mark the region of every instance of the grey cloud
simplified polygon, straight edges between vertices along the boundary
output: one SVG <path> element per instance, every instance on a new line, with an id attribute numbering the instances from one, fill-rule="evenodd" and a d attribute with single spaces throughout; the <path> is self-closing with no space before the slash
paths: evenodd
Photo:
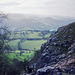
<path id="1" fill-rule="evenodd" d="M 7 3 L 0 3 L 0 6 L 15 6 L 20 5 L 20 3 L 14 2 L 9 2 Z"/>
<path id="2" fill-rule="evenodd" d="M 21 13 L 25 12 L 29 12 L 31 14 L 35 14 L 36 11 L 36 14 L 41 14 L 54 15 L 68 16 L 75 16 L 75 0 L 23 0 L 19 1 L 15 0 L 12 2 L 4 3 L 0 3 L 0 8 L 1 6 L 5 8 L 2 9 L 8 12 L 21 12 L 19 13 L 23 12 Z M 11 6 L 11 8 L 8 7 Z"/>

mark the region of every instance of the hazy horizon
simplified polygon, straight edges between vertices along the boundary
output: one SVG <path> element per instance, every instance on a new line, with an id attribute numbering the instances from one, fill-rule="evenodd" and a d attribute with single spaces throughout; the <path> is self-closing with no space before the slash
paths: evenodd
<path id="1" fill-rule="evenodd" d="M 57 28 L 65 25 L 66 25 L 70 23 L 75 22 L 75 18 L 70 17 L 58 16 L 43 16 L 28 14 L 30 15 L 24 14 L 19 14 L 21 13 L 15 14 L 13 14 L 9 13 L 11 14 L 6 14 L 8 19 L 5 19 L 3 22 L 3 24 L 0 24 L 2 27 L 2 25 L 9 26 L 10 29 L 16 29 L 17 27 L 17 29 L 21 28 L 25 28 L 35 30 L 54 30 L 59 29 Z"/>
<path id="2" fill-rule="evenodd" d="M 22 14 L 31 14 L 35 15 L 48 16 L 56 15 L 61 16 L 75 17 L 75 1 L 73 0 L 65 0 L 67 1 L 63 0 L 62 1 L 58 0 L 37 0 L 39 1 L 35 0 L 10 0 L 12 1 L 8 0 L 0 0 L 0 11 L 4 12 L 5 13 L 14 13 L 19 14 L 17 13 Z"/>

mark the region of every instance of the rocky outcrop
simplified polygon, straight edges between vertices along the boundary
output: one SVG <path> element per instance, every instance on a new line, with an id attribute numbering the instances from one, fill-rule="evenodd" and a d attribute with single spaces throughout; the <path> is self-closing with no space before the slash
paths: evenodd
<path id="1" fill-rule="evenodd" d="M 55 66 L 56 64 L 58 68 L 63 69 L 63 67 L 66 69 L 73 66 L 74 68 L 75 64 L 75 23 L 72 23 L 66 26 L 60 27 L 55 33 L 51 35 L 46 43 L 41 46 L 41 55 L 36 65 L 36 69 L 42 68 L 43 69 L 45 67 L 54 65 L 54 69 L 56 66 Z M 38 75 L 42 75 L 43 74 L 36 74 Z M 50 70 L 51 72 L 51 67 Z M 46 68 L 45 70 L 47 70 Z M 38 69 L 37 72 L 38 73 Z M 62 63 L 59 63 L 60 62 Z M 63 63 L 65 64 L 62 64 Z"/>

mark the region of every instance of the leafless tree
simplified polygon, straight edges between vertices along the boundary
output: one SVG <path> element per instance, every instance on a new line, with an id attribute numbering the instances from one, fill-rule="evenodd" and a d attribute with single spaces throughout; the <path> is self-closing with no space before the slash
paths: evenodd
<path id="1" fill-rule="evenodd" d="M 7 19 L 7 17 L 4 13 L 0 12 L 0 26 L 1 24 L 0 29 L 0 52 L 2 52 L 2 50 L 5 46 L 5 48 L 10 47 L 5 45 L 5 41 L 7 38 L 7 34 L 10 33 L 7 28 L 7 27 L 2 25 L 4 24 L 2 23 L 4 19 Z"/>

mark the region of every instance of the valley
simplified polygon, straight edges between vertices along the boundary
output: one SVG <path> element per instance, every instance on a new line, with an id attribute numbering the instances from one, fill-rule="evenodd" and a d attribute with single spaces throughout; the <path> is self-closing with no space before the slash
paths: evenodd
<path id="1" fill-rule="evenodd" d="M 5 49 L 5 53 L 6 57 L 7 57 L 12 60 L 14 59 L 18 59 L 20 61 L 24 61 L 25 60 L 30 61 L 33 57 L 35 52 L 39 50 L 40 50 L 41 45 L 46 42 L 47 42 L 48 37 L 56 31 L 43 30 L 45 31 L 35 30 L 26 30 L 25 28 L 20 30 L 18 30 L 20 31 L 16 30 L 9 32 L 12 34 L 7 35 L 7 40 L 5 40 L 9 42 L 5 43 L 8 45 L 9 48 L 10 46 L 9 51 L 6 51 Z"/>
<path id="2" fill-rule="evenodd" d="M 40 16 L 36 16 L 21 14 L 8 14 L 6 15 L 7 19 L 5 19 L 5 15 L 4 14 L 0 14 L 1 15 L 0 20 L 0 75 L 28 75 L 26 74 L 35 75 L 68 75 L 75 74 L 75 39 L 75 18 L 68 17 L 64 17 L 58 16 L 55 18 L 55 16 L 53 17 L 48 16 L 44 17 Z"/>

